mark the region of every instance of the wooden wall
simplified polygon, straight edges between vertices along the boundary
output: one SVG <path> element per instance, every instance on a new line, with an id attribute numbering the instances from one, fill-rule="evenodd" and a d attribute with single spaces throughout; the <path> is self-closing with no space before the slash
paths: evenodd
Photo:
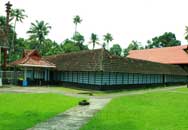
<path id="1" fill-rule="evenodd" d="M 173 83 L 186 83 L 188 79 L 187 76 L 169 75 L 150 74 L 146 74 L 126 73 L 108 72 L 55 72 L 55 73 L 53 76 L 53 80 L 57 81 L 68 82 L 84 84 L 99 85 L 117 85 L 140 84 L 154 84 Z"/>
<path id="2" fill-rule="evenodd" d="M 27 69 L 27 74 L 26 72 L 27 76 L 26 77 L 31 80 L 40 79 L 41 81 L 41 79 L 46 81 L 49 80 L 49 70 L 44 68 L 45 69 L 37 68 L 33 68 L 35 69 L 29 68 L 31 69 Z"/>

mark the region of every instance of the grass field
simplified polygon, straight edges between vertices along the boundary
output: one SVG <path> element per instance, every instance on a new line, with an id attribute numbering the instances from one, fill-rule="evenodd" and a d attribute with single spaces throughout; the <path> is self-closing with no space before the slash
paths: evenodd
<path id="1" fill-rule="evenodd" d="M 57 114 L 62 112 L 76 105 L 80 99 L 65 96 L 56 94 L 0 94 L 0 130 L 23 130 L 27 128 L 29 128 L 38 123 L 56 115 Z"/>
<path id="2" fill-rule="evenodd" d="M 187 121 L 188 117 L 188 93 L 182 94 L 183 93 L 167 92 L 156 92 L 154 93 L 149 93 L 140 95 L 136 95 L 121 97 L 112 100 L 101 112 L 97 113 L 95 117 L 90 120 L 89 123 L 84 126 L 81 130 L 188 130 L 188 125 Z M 182 89 L 176 89 L 179 91 L 186 91 L 188 92 L 188 89 L 184 88 L 180 88 Z"/>
<path id="3" fill-rule="evenodd" d="M 101 91 L 88 89 L 80 88 L 73 87 L 75 88 L 73 88 L 61 86 L 57 87 L 58 86 L 54 86 L 50 87 L 43 88 L 39 87 L 42 89 L 46 89 L 47 88 L 51 90 L 56 90 L 65 92 L 70 93 L 77 94 L 88 93 L 92 93 L 94 97 L 95 96 L 102 96 L 112 94 L 125 94 L 133 92 L 140 92 L 150 90 L 154 90 L 162 88 L 164 88 L 164 86 L 152 87 L 146 87 L 134 89 L 125 89 L 113 90 Z M 186 86 L 185 85 L 180 85 L 179 87 L 185 87 L 182 89 L 186 89 Z M 179 86 L 175 86 L 177 87 Z M 167 86 L 166 88 L 168 88 Z"/>
<path id="4" fill-rule="evenodd" d="M 182 87 L 184 88 L 179 88 L 175 89 L 175 91 L 180 92 L 185 92 L 186 93 L 187 92 L 188 94 L 188 88 L 186 87 Z"/>

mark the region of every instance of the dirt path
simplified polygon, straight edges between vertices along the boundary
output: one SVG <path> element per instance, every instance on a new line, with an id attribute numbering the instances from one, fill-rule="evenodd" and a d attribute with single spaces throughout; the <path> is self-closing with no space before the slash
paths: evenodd
<path id="1" fill-rule="evenodd" d="M 142 94 L 154 92 L 163 91 L 167 91 L 176 90 L 174 89 L 185 87 L 185 86 L 180 87 L 180 86 L 176 87 L 169 87 L 159 88 L 149 89 L 141 90 L 127 91 L 125 90 L 124 92 L 116 93 L 117 92 L 112 93 L 99 95 L 93 96 L 91 96 L 84 94 L 73 93 L 61 90 L 45 88 L 46 87 L 26 87 L 28 88 L 20 87 L 14 87 L 4 88 L 0 88 L 0 93 L 8 93 L 6 92 L 11 93 L 53 93 L 62 94 L 68 96 L 78 97 L 87 98 L 95 98 L 99 99 L 108 98 L 113 98 L 122 96 L 126 96 Z"/>
<path id="2" fill-rule="evenodd" d="M 170 87 L 158 88 L 150 89 L 142 90 L 134 91 L 130 92 L 132 91 L 125 93 L 116 93 L 102 96 L 102 98 L 113 98 L 117 97 L 126 96 L 138 95 L 142 94 L 155 92 L 168 91 L 173 91 L 177 89 L 178 88 L 183 88 L 184 86 L 180 87 Z"/>
<path id="3" fill-rule="evenodd" d="M 70 109 L 63 113 L 58 115 L 53 118 L 50 119 L 45 122 L 40 123 L 33 127 L 27 130 L 79 130 L 82 126 L 88 122 L 90 118 L 91 118 L 107 104 L 111 99 L 98 99 L 92 98 L 89 100 L 90 104 L 91 105 L 85 106 L 77 106 L 71 109 Z"/>

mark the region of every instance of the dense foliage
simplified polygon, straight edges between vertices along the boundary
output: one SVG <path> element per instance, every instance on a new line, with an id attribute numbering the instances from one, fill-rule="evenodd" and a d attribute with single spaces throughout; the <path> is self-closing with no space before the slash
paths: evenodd
<path id="1" fill-rule="evenodd" d="M 134 50 L 140 50 L 145 48 L 141 45 L 141 43 L 133 40 L 128 46 L 125 50 L 124 48 L 124 56 L 127 56 L 129 53 L 129 51 Z"/>
<path id="2" fill-rule="evenodd" d="M 146 45 L 146 48 L 153 48 L 168 47 L 181 45 L 181 43 L 178 39 L 177 41 L 175 34 L 171 32 L 165 32 L 163 35 L 157 36 L 153 38 L 151 39 L 153 40 L 148 40 L 148 45 Z"/>
<path id="3" fill-rule="evenodd" d="M 142 46 L 140 42 L 134 41 L 131 42 L 125 50 L 124 48 L 124 56 L 127 56 L 129 52 L 129 51 L 134 50 L 146 49 L 151 48 L 155 48 L 168 47 L 181 45 L 181 41 L 176 39 L 176 37 L 174 33 L 170 32 L 165 32 L 163 35 L 157 36 L 153 38 L 152 39 L 147 41 L 147 46 L 146 44 L 145 48 Z M 186 34 L 187 38 L 188 38 L 188 37 Z"/>
<path id="4" fill-rule="evenodd" d="M 118 44 L 114 44 L 110 49 L 110 53 L 114 55 L 121 56 L 122 50 L 121 46 Z"/>
<path id="5" fill-rule="evenodd" d="M 25 11 L 21 9 L 12 9 L 11 15 L 11 19 L 9 23 L 10 25 L 10 29 L 8 37 L 9 37 L 8 41 L 9 45 L 9 54 L 8 61 L 10 62 L 15 60 L 21 58 L 22 54 L 25 49 L 31 50 L 32 49 L 36 49 L 40 51 L 41 55 L 45 56 L 57 54 L 62 53 L 66 53 L 76 51 L 84 50 L 88 50 L 88 46 L 84 45 L 85 39 L 83 35 L 76 31 L 71 39 L 67 39 L 63 42 L 62 43 L 58 43 L 55 41 L 53 41 L 47 37 L 50 32 L 51 27 L 49 23 L 47 23 L 44 21 L 39 21 L 37 20 L 33 23 L 31 23 L 31 26 L 27 32 L 29 34 L 29 38 L 27 39 L 21 38 L 17 38 L 16 35 L 16 22 L 23 22 L 24 17 L 28 17 L 24 14 L 26 12 Z M 5 34 L 6 24 L 6 17 L 2 16 L 0 16 L 0 33 L 2 36 L 4 32 Z M 77 16 L 76 16 L 73 21 L 76 25 L 81 22 L 81 19 Z M 2 44 L 6 41 L 4 39 L 5 36 L 1 37 L 0 36 L 0 41 Z M 2 52 L 2 56 L 3 58 L 3 54 Z"/>

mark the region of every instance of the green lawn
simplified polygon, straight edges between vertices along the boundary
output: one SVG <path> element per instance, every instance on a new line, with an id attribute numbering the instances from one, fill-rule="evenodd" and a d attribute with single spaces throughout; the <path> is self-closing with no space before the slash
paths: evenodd
<path id="1" fill-rule="evenodd" d="M 0 130 L 23 130 L 27 128 L 29 128 L 40 122 L 45 120 L 56 115 L 57 114 L 62 112 L 76 105 L 80 99 L 65 96 L 56 94 L 13 94 L 9 93 L 11 94 L 0 94 Z"/>
<path id="2" fill-rule="evenodd" d="M 186 87 L 182 87 L 184 88 L 179 88 L 175 89 L 175 91 L 182 92 L 187 92 L 188 94 L 188 88 Z"/>
<path id="3" fill-rule="evenodd" d="M 112 100 L 101 112 L 97 113 L 95 117 L 90 120 L 89 123 L 84 126 L 81 130 L 188 130 L 188 125 L 187 121 L 188 117 L 188 94 L 184 94 L 171 92 L 157 92 L 153 93 L 149 93 L 141 95 L 136 95 L 121 97 Z"/>
<path id="4" fill-rule="evenodd" d="M 45 88 L 52 90 L 56 90 L 64 92 L 76 94 L 91 93 L 94 95 L 92 96 L 103 96 L 111 94 L 124 94 L 138 92 L 146 91 L 151 90 L 162 89 L 164 88 L 164 86 L 152 87 L 145 87 L 134 89 L 127 89 L 111 90 L 101 91 L 88 89 L 73 87 L 75 88 L 66 87 L 62 86 L 56 87 L 58 86 L 53 86 L 49 87 L 40 87 L 40 89 L 47 89 Z M 186 89 L 186 86 L 185 85 L 180 85 L 179 87 L 185 87 L 182 89 Z M 170 88 L 171 87 L 165 87 L 166 88 Z M 171 86 L 172 89 L 173 87 Z M 175 86 L 177 87 L 179 86 Z M 39 88 L 38 86 L 37 88 Z"/>

